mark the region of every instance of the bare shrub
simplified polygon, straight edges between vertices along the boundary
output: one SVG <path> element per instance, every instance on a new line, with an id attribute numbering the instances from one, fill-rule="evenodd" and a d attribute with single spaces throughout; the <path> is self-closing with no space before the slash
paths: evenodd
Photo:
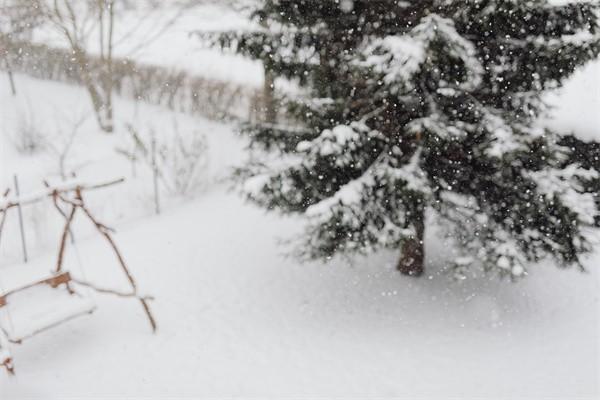
<path id="1" fill-rule="evenodd" d="M 41 131 L 32 112 L 19 112 L 15 130 L 10 135 L 11 140 L 14 147 L 17 152 L 22 155 L 33 155 L 45 149 L 47 144 L 44 134 Z"/>
<path id="2" fill-rule="evenodd" d="M 64 180 L 75 173 L 74 167 L 69 165 L 69 157 L 73 146 L 82 126 L 88 118 L 88 114 L 81 114 L 68 117 L 62 116 L 61 120 L 56 119 L 56 130 L 48 144 L 49 151 L 55 156 L 59 175 Z M 56 109 L 55 115 L 61 115 Z"/>
<path id="3" fill-rule="evenodd" d="M 173 121 L 173 132 L 165 132 L 158 136 L 156 129 L 151 126 L 146 132 L 141 132 L 131 124 L 127 124 L 128 138 L 129 143 L 125 146 L 117 148 L 117 152 L 131 161 L 135 172 L 135 165 L 140 162 L 154 172 L 155 171 L 164 188 L 172 195 L 187 196 L 192 196 L 205 186 L 207 180 L 206 171 L 208 163 L 208 146 L 205 136 L 197 130 L 180 132 L 177 121 Z"/>

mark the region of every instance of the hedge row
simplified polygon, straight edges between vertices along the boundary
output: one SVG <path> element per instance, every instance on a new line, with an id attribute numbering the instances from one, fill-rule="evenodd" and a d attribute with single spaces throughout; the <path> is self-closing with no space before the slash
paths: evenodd
<path id="1" fill-rule="evenodd" d="M 255 120 L 260 117 L 263 106 L 262 94 L 259 89 L 246 87 L 242 85 L 192 75 L 186 72 L 170 68 L 140 64 L 127 59 L 115 59 L 113 66 L 114 91 L 123 97 L 167 107 L 173 110 L 202 116 L 213 119 L 234 118 L 248 120 Z M 3 55 L 13 71 L 22 73 L 41 79 L 80 84 L 79 68 L 69 50 L 28 42 L 11 42 L 0 46 L 5 51 Z M 89 71 L 98 71 L 103 67 L 99 58 L 88 56 Z M 0 68 L 6 67 L 1 62 Z"/>

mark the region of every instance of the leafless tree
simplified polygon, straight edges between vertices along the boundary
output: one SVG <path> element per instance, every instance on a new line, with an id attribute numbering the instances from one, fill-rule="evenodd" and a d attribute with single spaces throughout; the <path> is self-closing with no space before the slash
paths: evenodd
<path id="1" fill-rule="evenodd" d="M 90 96 L 99 126 L 106 132 L 113 132 L 112 81 L 112 72 L 113 38 L 115 15 L 115 0 L 39 0 L 39 8 L 46 22 L 53 26 L 66 41 L 70 48 L 82 82 Z M 101 60 L 101 67 L 97 70 L 90 70 L 88 60 L 88 51 L 93 35 L 96 35 L 99 48 L 99 56 Z"/>
<path id="2" fill-rule="evenodd" d="M 72 52 L 74 61 L 77 67 L 81 81 L 90 96 L 98 124 L 103 131 L 110 133 L 114 130 L 113 93 L 115 82 L 113 74 L 114 64 L 114 50 L 117 45 L 132 40 L 136 32 L 151 12 L 155 11 L 159 4 L 154 4 L 150 1 L 142 2 L 148 10 L 146 14 L 141 12 L 128 30 L 116 37 L 116 28 L 118 14 L 141 4 L 127 0 L 28 0 L 37 2 L 44 18 L 65 40 Z M 152 33 L 133 46 L 129 43 L 130 53 L 144 47 L 164 33 L 183 13 L 187 9 L 195 5 L 195 1 L 185 0 L 176 0 L 169 3 L 170 9 L 177 10 L 171 18 L 154 27 Z M 90 50 L 96 47 L 101 66 L 89 62 Z"/>

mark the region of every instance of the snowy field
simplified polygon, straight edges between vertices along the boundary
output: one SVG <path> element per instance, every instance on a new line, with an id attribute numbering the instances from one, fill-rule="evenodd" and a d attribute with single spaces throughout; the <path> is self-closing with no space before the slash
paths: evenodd
<path id="1" fill-rule="evenodd" d="M 479 276 L 456 282 L 446 270 L 450 251 L 431 229 L 426 240 L 427 270 L 423 279 L 407 278 L 396 271 L 398 252 L 386 252 L 366 258 L 302 264 L 285 256 L 279 242 L 302 230 L 302 220 L 269 213 L 246 203 L 227 181 L 232 167 L 246 159 L 245 140 L 237 135 L 234 123 L 219 123 L 116 97 L 115 133 L 106 135 L 98 129 L 87 93 L 79 87 L 16 75 L 17 96 L 13 98 L 4 72 L 0 76 L 0 193 L 18 177 L 22 194 L 41 190 L 43 181 L 60 182 L 65 171 L 74 171 L 83 182 L 98 182 L 123 177 L 126 183 L 90 193 L 86 200 L 96 216 L 116 231 L 114 237 L 143 294 L 149 296 L 159 328 L 154 335 L 138 302 L 94 293 L 97 310 L 11 347 L 16 375 L 11 377 L 0 368 L 0 399 L 163 398 L 270 398 L 567 399 L 597 399 L 600 395 L 600 251 L 586 259 L 587 272 L 557 269 L 550 261 L 529 267 L 528 278 L 514 282 Z M 115 57 L 131 57 L 137 62 L 187 71 L 199 76 L 261 88 L 263 76 L 261 64 L 204 48 L 190 32 L 245 28 L 243 17 L 220 6 L 208 5 L 190 10 L 176 18 L 168 6 L 151 12 L 140 21 L 138 13 L 119 14 Z M 18 219 L 11 213 L 0 242 L 0 292 L 46 274 L 54 267 L 63 220 L 48 201 L 23 209 L 30 262 L 23 264 Z M 205 138 L 207 149 L 197 174 L 200 185 L 187 195 L 176 194 L 160 183 L 160 214 L 156 215 L 151 170 L 142 161 L 134 164 L 119 153 L 132 147 L 128 125 L 147 136 L 154 131 L 160 143 L 173 144 L 174 132 Z M 600 140 L 600 60 L 576 72 L 565 88 L 546 97 L 553 110 L 540 123 L 587 140 Z M 111 251 L 90 225 L 77 219 L 73 231 L 77 243 L 68 245 L 65 265 L 75 277 L 125 291 L 128 287 Z M 33 34 L 36 42 L 65 47 L 57 35 L 44 31 Z M 26 325 L 10 307 L 0 310 L 0 321 Z M 19 138 L 26 130 L 40 146 L 24 151 Z M 172 24 L 154 39 L 151 32 L 173 20 Z"/>
<path id="2" fill-rule="evenodd" d="M 243 140 L 234 135 L 235 127 L 172 113 L 154 107 L 118 100 L 116 120 L 159 128 L 176 122 L 182 130 L 196 129 L 206 135 L 209 151 L 204 186 L 192 200 L 165 196 L 162 215 L 154 216 L 150 180 L 141 172 L 133 178 L 129 163 L 114 151 L 127 137 L 122 124 L 112 136 L 100 133 L 95 126 L 83 89 L 51 82 L 39 81 L 18 75 L 18 95 L 15 102 L 4 79 L 0 79 L 0 187 L 10 186 L 13 174 L 18 173 L 24 191 L 39 188 L 43 178 L 57 178 L 56 155 L 48 148 L 28 157 L 15 152 L 11 132 L 19 127 L 19 115 L 35 110 L 37 125 L 49 140 L 73 123 L 58 110 L 72 110 L 73 115 L 89 116 L 80 127 L 69 158 L 69 166 L 84 180 L 99 180 L 125 176 L 129 181 L 121 186 L 93 193 L 89 203 L 102 219 L 117 230 L 116 239 L 143 292 L 156 297 L 152 304 L 160 328 L 153 336 L 137 302 L 97 295 L 98 310 L 92 315 L 69 322 L 12 348 L 17 376 L 0 375 L 0 399 L 54 399 L 100 397 L 294 397 L 521 398 L 594 398 L 598 397 L 599 355 L 599 253 L 586 261 L 590 272 L 562 271 L 549 264 L 533 266 L 527 279 L 514 283 L 481 277 L 454 283 L 444 271 L 445 249 L 433 235 L 427 240 L 428 277 L 416 280 L 400 276 L 394 269 L 397 253 L 346 262 L 300 264 L 282 256 L 277 241 L 301 229 L 301 221 L 271 215 L 244 203 L 221 179 L 243 158 Z M 0 249 L 0 277 L 10 275 L 10 271 L 48 271 L 54 264 L 58 221 L 43 222 L 52 209 L 47 205 L 24 211 L 33 258 L 27 265 L 21 264 L 17 229 L 12 220 Z M 567 89 L 555 99 L 557 119 L 547 123 L 597 138 L 599 97 L 598 62 L 576 76 Z M 66 263 L 90 279 L 118 286 L 122 280 L 112 255 L 87 226 L 76 226 L 81 267 L 71 251 Z"/>

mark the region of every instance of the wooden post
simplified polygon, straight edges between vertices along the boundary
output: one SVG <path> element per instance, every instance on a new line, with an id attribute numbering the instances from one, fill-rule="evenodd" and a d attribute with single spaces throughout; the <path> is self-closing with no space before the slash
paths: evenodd
<path id="1" fill-rule="evenodd" d="M 154 193 L 155 209 L 156 215 L 160 214 L 159 192 L 158 183 L 158 170 L 156 156 L 156 139 L 154 136 L 152 139 L 151 147 L 152 156 L 151 154 L 152 159 L 153 181 Z"/>
<path id="2" fill-rule="evenodd" d="M 26 244 L 26 240 L 23 220 L 21 203 L 19 202 L 17 206 L 19 222 L 21 236 L 22 246 L 24 261 L 26 264 L 28 261 L 27 248 Z M 20 194 L 19 191 L 19 187 L 17 175 L 14 175 L 14 180 L 15 194 L 18 198 Z"/>

